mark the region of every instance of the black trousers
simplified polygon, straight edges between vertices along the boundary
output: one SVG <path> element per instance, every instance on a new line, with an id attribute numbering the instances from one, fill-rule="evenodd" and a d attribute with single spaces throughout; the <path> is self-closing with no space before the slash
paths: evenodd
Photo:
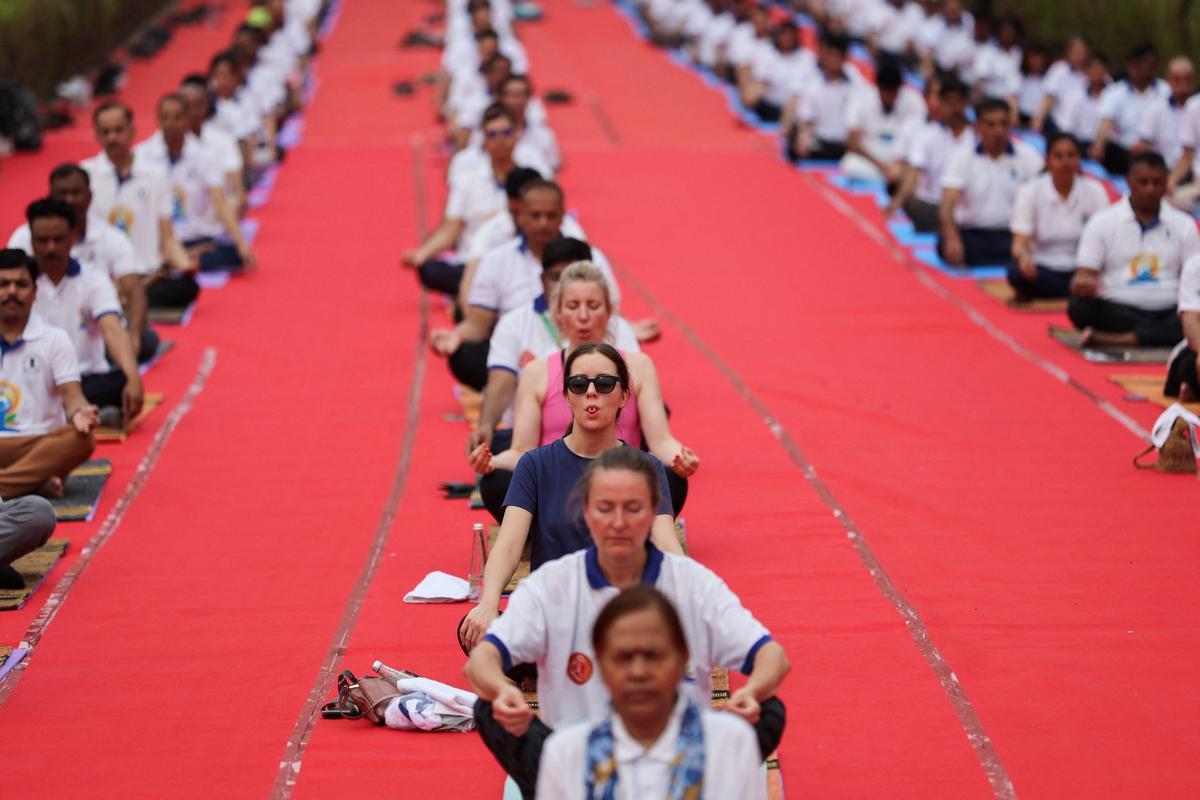
<path id="1" fill-rule="evenodd" d="M 782 111 L 781 107 L 765 99 L 760 99 L 753 107 L 753 111 L 759 119 L 765 122 L 777 122 L 781 119 Z"/>
<path id="2" fill-rule="evenodd" d="M 491 703 L 478 699 L 474 708 L 476 728 L 488 749 L 517 784 L 526 800 L 534 798 L 542 749 L 552 730 L 535 717 L 524 736 L 514 737 L 493 718 Z M 777 750 L 786 726 L 786 707 L 776 696 L 760 702 L 761 711 L 760 720 L 754 727 L 763 760 Z"/>
<path id="3" fill-rule="evenodd" d="M 147 286 L 145 291 L 149 308 L 179 309 L 188 307 L 196 300 L 201 289 L 195 280 L 190 274 L 160 278 Z"/>
<path id="4" fill-rule="evenodd" d="M 1007 264 L 1011 258 L 1012 233 L 1006 229 L 960 228 L 959 233 L 963 243 L 964 263 L 968 266 L 994 265 Z M 944 259 L 943 240 L 939 235 L 937 247 L 938 255 Z"/>
<path id="5" fill-rule="evenodd" d="M 114 406 L 120 408 L 122 404 L 122 394 L 127 380 L 125 374 L 119 370 L 114 370 L 107 373 L 97 373 L 82 375 L 81 380 L 82 391 L 89 402 L 99 407 Z"/>
<path id="6" fill-rule="evenodd" d="M 1125 175 L 1129 172 L 1130 158 L 1129 150 L 1109 140 L 1105 145 L 1105 150 L 1103 160 L 1103 166 L 1112 175 Z"/>
<path id="7" fill-rule="evenodd" d="M 160 344 L 160 338 L 156 331 L 148 325 L 141 336 L 139 350 L 137 354 L 137 360 L 139 364 L 144 364 L 153 358 L 157 353 L 158 348 Z M 110 364 L 115 364 L 110 353 L 106 353 L 106 358 Z"/>
<path id="8" fill-rule="evenodd" d="M 1079 329 L 1090 327 L 1102 332 L 1119 333 L 1133 332 L 1139 345 L 1149 347 L 1172 347 L 1184 338 L 1180 319 L 1174 307 L 1156 310 L 1147 310 L 1101 298 L 1085 298 L 1071 297 L 1068 306 L 1068 314 L 1073 324 Z"/>
<path id="9" fill-rule="evenodd" d="M 914 196 L 905 201 L 903 209 L 912 222 L 916 231 L 923 233 L 937 233 L 940 227 L 939 208 L 936 204 L 930 203 L 919 199 Z"/>
<path id="10" fill-rule="evenodd" d="M 1187 385 L 1195 396 L 1200 397 L 1200 378 L 1197 374 L 1197 352 L 1187 347 L 1183 347 L 1174 356 L 1168 365 L 1167 379 L 1164 388 L 1164 395 L 1171 397 L 1179 397 L 1183 386 Z"/>
<path id="11" fill-rule="evenodd" d="M 1011 261 L 1008 266 L 1007 273 L 1007 279 L 1020 298 L 1067 298 L 1070 294 L 1070 284 L 1074 271 L 1066 271 L 1056 270 L 1038 265 L 1036 279 L 1030 280 L 1021 273 L 1016 261 Z"/>
<path id="12" fill-rule="evenodd" d="M 456 379 L 461 383 L 478 391 L 482 391 L 487 383 L 487 358 L 490 347 L 490 342 L 463 342 L 457 351 L 450 356 L 448 360 L 449 368 Z"/>
<path id="13" fill-rule="evenodd" d="M 431 290 L 440 292 L 454 296 L 458 294 L 459 289 L 465 270 L 464 264 L 434 259 L 429 259 L 420 265 L 418 272 L 418 277 L 422 285 Z"/>

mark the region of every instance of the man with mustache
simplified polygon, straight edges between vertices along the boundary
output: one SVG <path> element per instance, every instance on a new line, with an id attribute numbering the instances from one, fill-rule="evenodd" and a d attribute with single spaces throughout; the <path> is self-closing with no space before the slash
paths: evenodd
<path id="1" fill-rule="evenodd" d="M 75 211 L 66 203 L 49 197 L 30 203 L 26 213 L 34 255 L 39 267 L 38 288 L 34 309 L 47 323 L 68 333 L 78 358 L 83 392 L 88 401 L 100 407 L 103 423 L 115 426 L 137 414 L 142 406 L 143 389 L 131 338 L 122 324 L 121 305 L 111 282 L 104 274 L 83 267 L 69 255 L 74 242 Z M 117 366 L 115 371 L 106 358 L 106 349 Z"/>
<path id="2" fill-rule="evenodd" d="M 0 249 L 0 498 L 8 499 L 34 493 L 57 497 L 62 495 L 65 477 L 92 454 L 94 447 L 93 431 L 99 421 L 97 408 L 86 400 L 81 387 L 77 357 L 68 334 L 46 323 L 32 308 L 37 294 L 38 262 L 18 249 Z"/>

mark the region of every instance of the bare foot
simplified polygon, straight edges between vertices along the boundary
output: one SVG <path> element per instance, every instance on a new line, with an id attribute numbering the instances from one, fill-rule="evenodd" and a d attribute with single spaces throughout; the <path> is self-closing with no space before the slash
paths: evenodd
<path id="1" fill-rule="evenodd" d="M 1080 331 L 1080 333 L 1078 342 L 1081 347 L 1085 347 L 1092 344 L 1096 332 L 1093 327 L 1086 327 Z"/>
<path id="2" fill-rule="evenodd" d="M 49 499 L 61 499 L 64 495 L 64 484 L 62 478 L 55 476 L 47 480 L 40 488 L 37 493 L 40 495 Z"/>
<path id="3" fill-rule="evenodd" d="M 646 318 L 633 322 L 631 325 L 639 342 L 648 342 L 653 341 L 661 336 L 661 327 L 659 321 L 655 318 Z"/>
<path id="4" fill-rule="evenodd" d="M 1179 397 L 1179 401 L 1182 403 L 1193 403 L 1200 402 L 1200 397 L 1197 397 L 1189 385 L 1186 383 L 1182 385 Z"/>

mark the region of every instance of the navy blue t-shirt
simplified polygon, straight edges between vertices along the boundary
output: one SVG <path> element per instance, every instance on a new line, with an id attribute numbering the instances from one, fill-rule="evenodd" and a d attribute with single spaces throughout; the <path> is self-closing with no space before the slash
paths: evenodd
<path id="1" fill-rule="evenodd" d="M 518 461 L 504 503 L 505 507 L 512 505 L 529 511 L 533 516 L 531 524 L 531 569 L 537 569 L 541 564 L 591 546 L 592 540 L 582 515 L 582 497 L 572 496 L 573 490 L 592 460 L 573 453 L 561 438 L 549 444 L 527 452 Z M 664 468 L 660 461 L 651 454 L 643 453 L 654 465 L 658 473 L 662 500 L 659 505 L 658 514 L 672 515 L 673 508 Z"/>

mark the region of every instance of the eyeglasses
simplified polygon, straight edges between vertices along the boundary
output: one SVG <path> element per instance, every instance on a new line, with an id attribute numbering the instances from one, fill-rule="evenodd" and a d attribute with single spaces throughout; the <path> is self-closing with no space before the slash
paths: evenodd
<path id="1" fill-rule="evenodd" d="M 612 393 L 618 385 L 624 385 L 621 379 L 617 376 L 606 374 L 602 374 L 592 377 L 581 374 L 568 376 L 565 382 L 566 389 L 574 395 L 582 395 L 586 393 L 590 384 L 594 383 L 597 393 L 606 395 Z"/>
<path id="2" fill-rule="evenodd" d="M 490 140 L 493 139 L 512 137 L 515 133 L 513 127 L 502 129 L 484 130 L 484 137 Z"/>

